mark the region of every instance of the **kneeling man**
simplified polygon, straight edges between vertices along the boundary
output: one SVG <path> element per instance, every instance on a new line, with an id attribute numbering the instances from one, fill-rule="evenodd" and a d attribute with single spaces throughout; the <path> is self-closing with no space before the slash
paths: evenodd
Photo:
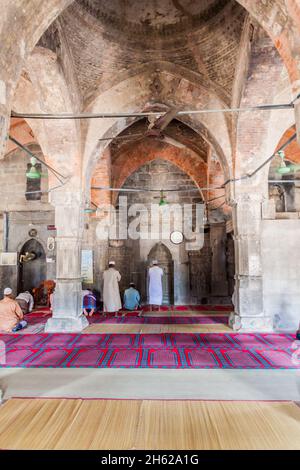
<path id="1" fill-rule="evenodd" d="M 136 288 L 134 283 L 132 281 L 129 288 L 125 290 L 124 295 L 124 307 L 126 310 L 133 311 L 138 310 L 140 302 L 140 296 L 139 292 Z M 140 316 L 141 315 L 141 311 L 139 315 Z M 124 312 L 123 317 L 125 314 Z"/>
<path id="2" fill-rule="evenodd" d="M 23 318 L 23 313 L 18 303 L 13 299 L 12 290 L 11 288 L 4 288 L 4 298 L 0 302 L 0 330 L 7 332 L 15 332 L 27 326 L 27 322 Z"/>

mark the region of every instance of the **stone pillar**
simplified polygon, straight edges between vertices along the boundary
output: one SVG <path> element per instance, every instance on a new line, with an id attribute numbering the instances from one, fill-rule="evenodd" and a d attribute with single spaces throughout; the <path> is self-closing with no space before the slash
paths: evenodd
<path id="1" fill-rule="evenodd" d="M 262 200 L 261 194 L 248 192 L 236 196 L 233 206 L 234 239 L 235 253 L 235 287 L 233 296 L 234 312 L 234 318 L 230 320 L 234 329 L 268 331 L 272 330 L 272 318 L 264 315 L 263 296 L 263 284 L 262 271 L 261 248 L 261 222 Z"/>
<path id="2" fill-rule="evenodd" d="M 226 268 L 226 227 L 224 222 L 219 224 L 211 224 L 210 229 L 210 241 L 212 253 L 212 263 L 211 286 L 211 296 L 228 296 L 228 286 Z"/>
<path id="3" fill-rule="evenodd" d="M 6 150 L 7 144 L 9 121 L 9 114 L 6 108 L 1 102 L 5 99 L 3 90 L 1 90 L 4 86 L 2 81 L 0 80 L 0 157 L 1 159 L 4 155 Z"/>
<path id="4" fill-rule="evenodd" d="M 53 303 L 53 316 L 48 321 L 45 328 L 45 332 L 79 332 L 83 329 L 88 326 L 88 321 L 82 313 L 82 303 L 81 262 L 81 248 L 83 232 L 83 223 L 84 207 L 82 195 L 79 192 L 65 191 L 62 189 L 51 194 L 51 201 L 55 208 L 55 222 L 57 231 L 56 246 L 56 261 L 57 269 L 56 286 Z"/>

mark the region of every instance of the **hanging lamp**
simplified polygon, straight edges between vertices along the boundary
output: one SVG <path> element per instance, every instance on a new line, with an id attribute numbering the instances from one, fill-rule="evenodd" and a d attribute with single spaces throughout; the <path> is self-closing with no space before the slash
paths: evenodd
<path id="1" fill-rule="evenodd" d="M 87 202 L 84 209 L 84 212 L 88 214 L 92 213 L 96 213 L 98 208 L 92 201 L 90 206 Z M 92 207 L 93 206 L 95 207 Z"/>
<path id="2" fill-rule="evenodd" d="M 159 206 L 161 207 L 166 205 L 169 203 L 165 200 L 166 198 L 167 197 L 163 194 L 163 190 L 160 191 L 160 195 Z"/>
<path id="3" fill-rule="evenodd" d="M 285 161 L 284 162 L 285 155 L 283 151 L 278 151 L 278 154 L 281 159 L 280 165 L 276 170 L 276 172 L 282 175 L 288 174 L 292 172 L 295 172 L 300 170 L 300 165 L 290 164 L 288 167 L 287 165 Z"/>
<path id="4" fill-rule="evenodd" d="M 285 154 L 283 151 L 278 151 L 278 154 L 281 160 L 280 165 L 276 170 L 276 172 L 282 175 L 284 175 L 290 173 L 291 170 L 289 166 L 287 166 L 285 160 L 284 162 Z"/>
<path id="5" fill-rule="evenodd" d="M 41 178 L 41 172 L 37 169 L 36 165 L 37 161 L 36 158 L 32 157 L 30 160 L 31 166 L 30 170 L 26 172 L 26 177 L 31 180 L 36 180 Z"/>

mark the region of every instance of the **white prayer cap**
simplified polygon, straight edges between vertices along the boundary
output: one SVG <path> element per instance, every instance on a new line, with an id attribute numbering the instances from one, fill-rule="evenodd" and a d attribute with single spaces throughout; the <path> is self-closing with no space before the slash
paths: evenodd
<path id="1" fill-rule="evenodd" d="M 13 294 L 12 293 L 12 289 L 8 287 L 4 289 L 4 294 L 5 296 Z"/>
<path id="2" fill-rule="evenodd" d="M 158 261 L 157 260 L 153 260 L 152 263 L 153 265 L 157 265 L 158 263 Z"/>
<path id="3" fill-rule="evenodd" d="M 107 264 L 111 265 L 115 265 L 115 261 L 109 261 L 109 263 Z"/>

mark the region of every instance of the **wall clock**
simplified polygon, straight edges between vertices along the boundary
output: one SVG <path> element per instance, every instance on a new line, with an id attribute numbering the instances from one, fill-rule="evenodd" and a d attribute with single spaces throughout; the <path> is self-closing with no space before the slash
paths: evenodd
<path id="1" fill-rule="evenodd" d="M 29 230 L 28 235 L 31 237 L 36 237 L 37 235 L 37 230 L 33 228 Z"/>
<path id="2" fill-rule="evenodd" d="M 179 231 L 173 231 L 170 235 L 170 241 L 174 244 L 181 244 L 183 242 L 184 238 L 183 233 Z"/>

